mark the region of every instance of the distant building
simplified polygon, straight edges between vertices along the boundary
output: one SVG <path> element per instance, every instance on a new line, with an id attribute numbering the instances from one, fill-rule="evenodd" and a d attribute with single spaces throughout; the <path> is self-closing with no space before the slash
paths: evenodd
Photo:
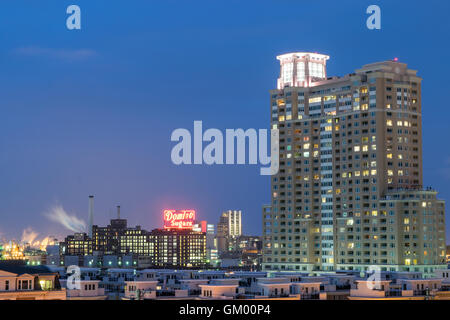
<path id="1" fill-rule="evenodd" d="M 110 267 L 124 268 L 157 266 L 162 267 L 195 267 L 206 266 L 207 260 L 207 244 L 209 249 L 209 259 L 217 260 L 217 254 L 214 250 L 214 226 L 204 223 L 205 232 L 193 229 L 192 225 L 188 227 L 182 227 L 158 229 L 151 231 L 142 230 L 140 226 L 132 228 L 127 226 L 127 219 L 120 219 L 120 212 L 118 207 L 118 218 L 111 220 L 107 227 L 92 226 L 92 239 L 85 233 L 77 233 L 66 237 L 65 241 L 60 243 L 61 265 L 69 265 L 73 264 L 81 266 Z M 177 221 L 184 221 L 177 216 L 177 212 L 173 210 L 172 218 Z"/>
<path id="2" fill-rule="evenodd" d="M 172 230 L 156 229 L 151 232 L 151 237 L 154 243 L 154 254 L 153 252 L 154 261 L 153 262 L 155 266 L 171 266 L 194 267 L 206 266 L 206 235 L 205 233 L 188 230 Z"/>
<path id="3" fill-rule="evenodd" d="M 92 239 L 88 237 L 87 233 L 76 233 L 73 235 L 68 235 L 65 239 L 65 241 L 60 243 L 60 255 L 78 255 L 82 256 L 87 255 L 91 255 L 93 252 L 93 243 Z"/>
<path id="4" fill-rule="evenodd" d="M 247 236 L 241 235 L 241 236 L 232 238 L 229 243 L 229 251 L 222 254 L 220 258 L 221 262 L 221 267 L 226 268 L 240 267 L 242 268 L 254 270 L 259 270 L 262 260 L 262 238 L 258 236 Z"/>
<path id="5" fill-rule="evenodd" d="M 241 218 L 242 220 L 242 215 L 240 210 L 229 210 L 222 213 L 217 226 L 217 232 L 216 236 L 217 240 L 217 244 L 219 255 L 226 252 L 230 251 L 230 244 L 233 238 L 239 237 L 242 233 L 242 225 Z"/>
<path id="6" fill-rule="evenodd" d="M 214 224 L 208 224 L 207 221 L 201 221 L 194 225 L 192 231 L 202 232 L 206 234 L 206 261 L 209 265 L 214 266 L 218 266 L 219 260 L 217 245 L 217 241 L 215 235 L 215 228 Z"/>
<path id="7" fill-rule="evenodd" d="M 219 223 L 222 223 L 226 225 L 225 229 L 228 236 L 236 237 L 242 235 L 242 215 L 241 210 L 229 210 L 222 213 L 221 219 Z"/>
<path id="8" fill-rule="evenodd" d="M 139 225 L 133 228 L 127 227 L 127 219 L 111 219 L 110 224 L 104 228 L 93 224 L 92 239 L 85 233 L 77 233 L 67 236 L 64 242 L 60 243 L 60 254 L 66 256 L 95 256 L 106 255 L 119 256 L 131 254 L 150 256 L 153 254 L 153 244 L 148 231 L 142 230 Z"/>

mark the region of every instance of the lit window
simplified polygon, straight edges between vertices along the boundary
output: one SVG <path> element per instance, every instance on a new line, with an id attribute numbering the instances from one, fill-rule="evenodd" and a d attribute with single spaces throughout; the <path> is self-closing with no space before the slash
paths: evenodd
<path id="1" fill-rule="evenodd" d="M 300 81 L 305 81 L 305 63 L 303 62 L 297 62 L 297 80 Z"/>
<path id="2" fill-rule="evenodd" d="M 285 83 L 291 82 L 292 81 L 293 71 L 293 63 L 287 63 L 283 65 L 283 79 Z"/>
<path id="3" fill-rule="evenodd" d="M 310 104 L 313 103 L 321 102 L 321 97 L 313 97 L 315 98 L 310 98 L 309 101 Z"/>
<path id="4" fill-rule="evenodd" d="M 318 63 L 314 63 L 310 62 L 309 65 L 309 75 L 313 77 L 317 77 L 322 78 L 324 77 L 324 67 L 323 65 Z"/>

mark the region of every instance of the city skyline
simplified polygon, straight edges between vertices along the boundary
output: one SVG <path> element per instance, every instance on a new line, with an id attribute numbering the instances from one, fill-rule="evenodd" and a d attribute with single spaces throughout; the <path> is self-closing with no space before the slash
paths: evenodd
<path id="1" fill-rule="evenodd" d="M 343 8 L 331 1 L 327 5 L 337 16 L 327 15 L 322 29 L 312 27 L 312 23 L 320 14 L 320 4 L 288 4 L 298 10 L 283 10 L 283 14 L 273 11 L 279 6 L 268 0 L 260 4 L 260 15 L 247 19 L 252 6 L 235 2 L 236 7 L 205 3 L 205 11 L 189 10 L 188 4 L 179 4 L 186 9 L 173 12 L 173 21 L 169 23 L 159 16 L 170 11 L 170 5 L 162 3 L 125 8 L 115 4 L 110 7 L 114 22 L 105 22 L 103 6 L 79 0 L 86 15 L 82 30 L 75 34 L 68 33 L 63 24 L 65 16 L 58 17 L 67 4 L 33 4 L 23 8 L 18 4 L 2 12 L 1 19 L 16 32 L 14 39 L 6 39 L 0 46 L 4 72 L 0 77 L 4 92 L 4 114 L 0 132 L 0 148 L 5 151 L 0 158 L 0 165 L 5 169 L 1 190 L 5 200 L 0 210 L 0 237 L 20 238 L 23 230 L 30 227 L 42 236 L 68 234 L 72 232 L 45 218 L 45 212 L 58 203 L 69 213 L 88 222 L 87 195 L 96 195 L 94 224 L 103 225 L 115 214 L 116 205 L 122 205 L 122 214 L 130 224 L 152 229 L 161 225 L 161 214 L 165 208 L 194 208 L 202 219 L 216 224 L 223 210 L 242 210 L 243 233 L 261 235 L 261 206 L 270 203 L 270 178 L 259 176 L 259 166 L 175 166 L 170 161 L 170 132 L 177 127 L 191 127 L 193 120 L 202 120 L 207 128 L 269 128 L 267 95 L 274 86 L 280 70 L 275 56 L 294 51 L 316 51 L 330 56 L 327 66 L 329 76 L 341 76 L 365 64 L 398 58 L 424 78 L 422 94 L 424 186 L 432 186 L 443 200 L 449 200 L 450 155 L 445 148 L 449 111 L 441 102 L 449 67 L 443 62 L 447 45 L 435 40 L 446 34 L 449 28 L 438 24 L 449 4 L 438 4 L 441 8 L 433 20 L 426 18 L 431 9 L 415 1 L 406 6 L 380 1 L 383 11 L 383 27 L 379 32 L 365 29 L 363 13 L 369 2 Z M 295 27 L 300 18 L 303 31 L 301 37 L 278 29 Z M 369 47 L 356 45 L 359 39 L 367 40 Z M 413 19 L 427 21 L 418 26 Z M 131 23 L 129 18 L 131 14 L 138 16 Z M 136 39 L 149 39 L 147 44 Z"/>

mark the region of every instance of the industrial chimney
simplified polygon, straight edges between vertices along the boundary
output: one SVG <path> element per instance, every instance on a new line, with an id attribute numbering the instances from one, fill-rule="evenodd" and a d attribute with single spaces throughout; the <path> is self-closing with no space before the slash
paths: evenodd
<path id="1" fill-rule="evenodd" d="M 89 217 L 88 234 L 91 239 L 92 237 L 92 231 L 93 223 L 93 219 L 94 211 L 93 213 L 94 207 L 94 197 L 95 196 L 91 195 L 89 197 Z"/>

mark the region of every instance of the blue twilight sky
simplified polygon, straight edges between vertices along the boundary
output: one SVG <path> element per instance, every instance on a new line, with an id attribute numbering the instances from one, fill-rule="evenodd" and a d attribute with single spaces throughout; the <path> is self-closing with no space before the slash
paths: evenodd
<path id="1" fill-rule="evenodd" d="M 62 236 L 69 231 L 43 216 L 53 205 L 61 204 L 67 212 L 87 221 L 88 195 L 95 194 L 95 223 L 104 226 L 113 215 L 117 204 L 122 205 L 122 216 L 128 218 L 131 225 L 139 224 L 148 229 L 161 227 L 163 208 L 192 208 L 197 210 L 198 217 L 216 223 L 222 210 L 240 208 L 243 212 L 244 233 L 261 234 L 261 205 L 270 201 L 269 178 L 259 176 L 259 166 L 174 166 L 170 158 L 170 133 L 177 128 L 192 129 L 194 120 L 202 120 L 204 128 L 268 128 L 270 119 L 269 90 L 275 88 L 279 70 L 276 55 L 292 51 L 312 51 L 330 55 L 327 75 L 344 75 L 365 64 L 397 57 L 423 76 L 424 181 L 438 190 L 442 199 L 450 200 L 449 103 L 445 97 L 449 90 L 449 66 L 450 2 L 437 0 L 421 1 L 338 0 L 322 1 L 291 0 L 255 1 L 173 1 L 42 0 L 38 1 L 3 0 L 0 6 L 0 236 L 20 238 L 23 229 L 31 227 L 42 237 L 48 235 Z M 66 27 L 66 7 L 71 4 L 80 5 L 82 13 L 82 30 L 69 32 Z M 381 5 L 382 30 L 369 31 L 366 27 L 366 8 L 371 4 Z"/>

